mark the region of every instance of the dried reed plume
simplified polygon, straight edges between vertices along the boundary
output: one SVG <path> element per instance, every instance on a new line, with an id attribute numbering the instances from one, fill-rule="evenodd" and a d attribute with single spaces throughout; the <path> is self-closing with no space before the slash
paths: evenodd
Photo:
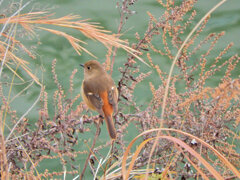
<path id="1" fill-rule="evenodd" d="M 30 36 L 36 36 L 36 30 L 39 29 L 52 33 L 56 35 L 61 36 L 68 40 L 68 41 L 80 56 L 83 51 L 87 53 L 96 58 L 94 55 L 81 45 L 87 43 L 65 32 L 55 29 L 58 27 L 62 27 L 70 29 L 74 29 L 80 32 L 87 37 L 93 40 L 96 40 L 100 42 L 110 50 L 114 47 L 121 48 L 136 57 L 141 61 L 146 64 L 137 54 L 137 51 L 128 46 L 127 41 L 119 39 L 119 34 L 110 34 L 111 32 L 103 29 L 101 26 L 97 25 L 98 23 L 89 22 L 88 20 L 81 20 L 81 17 L 77 15 L 69 15 L 58 18 L 54 18 L 53 14 L 49 14 L 49 12 L 30 12 L 25 14 L 18 14 L 13 16 L 7 17 L 0 19 L 0 24 L 4 25 L 0 36 L 5 37 L 0 42 L 1 62 L 2 60 L 1 73 L 4 66 L 8 68 L 14 73 L 21 79 L 23 79 L 11 68 L 10 64 L 14 64 L 19 66 L 25 70 L 31 78 L 32 78 L 38 83 L 40 83 L 38 79 L 31 71 L 28 66 L 29 62 L 21 58 L 14 54 L 15 48 L 19 48 L 24 51 L 33 59 L 35 59 L 35 55 L 24 46 L 20 41 L 16 40 L 15 34 L 11 31 L 8 33 L 6 27 L 13 25 L 15 26 L 19 24 Z M 42 27 L 42 25 L 49 25 L 46 27 Z"/>

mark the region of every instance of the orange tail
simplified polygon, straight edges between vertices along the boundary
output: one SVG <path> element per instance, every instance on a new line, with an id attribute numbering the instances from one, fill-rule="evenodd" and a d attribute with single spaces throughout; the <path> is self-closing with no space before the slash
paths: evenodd
<path id="1" fill-rule="evenodd" d="M 107 116 L 105 116 L 105 117 L 107 128 L 109 134 L 112 139 L 116 139 L 116 132 L 113 120 L 111 116 L 109 115 Z"/>
<path id="2" fill-rule="evenodd" d="M 106 90 L 104 93 L 103 91 L 100 95 L 103 101 L 103 105 L 102 109 L 104 113 L 105 119 L 107 125 L 107 129 L 111 138 L 114 139 L 116 139 L 116 132 L 114 124 L 112 117 L 113 112 L 113 108 L 111 104 L 109 103 L 108 98 L 108 94 Z"/>

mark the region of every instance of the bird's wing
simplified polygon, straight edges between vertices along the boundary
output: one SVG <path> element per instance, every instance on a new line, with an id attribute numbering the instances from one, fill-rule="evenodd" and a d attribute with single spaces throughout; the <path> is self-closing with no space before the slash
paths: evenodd
<path id="1" fill-rule="evenodd" d="M 113 106 L 114 112 L 115 113 L 117 112 L 118 108 L 118 102 L 117 104 L 118 100 L 118 91 L 116 87 L 117 86 L 112 86 L 110 90 L 108 92 L 108 99 L 109 103 Z"/>
<path id="2" fill-rule="evenodd" d="M 88 105 L 97 111 L 103 116 L 102 105 L 103 107 L 103 102 L 101 98 L 98 93 L 94 93 L 94 91 L 93 87 L 92 87 L 87 83 L 83 82 L 83 89 L 84 93 L 87 98 L 89 104 Z"/>

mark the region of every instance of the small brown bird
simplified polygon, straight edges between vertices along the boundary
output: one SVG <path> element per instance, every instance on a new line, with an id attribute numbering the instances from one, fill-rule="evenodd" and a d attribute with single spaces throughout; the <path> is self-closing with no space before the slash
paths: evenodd
<path id="1" fill-rule="evenodd" d="M 82 63 L 81 66 L 84 67 L 84 79 L 82 84 L 81 93 L 84 101 L 90 109 L 91 109 L 98 112 L 105 119 L 107 126 L 108 131 L 110 136 L 112 139 L 116 139 L 116 132 L 112 116 L 113 116 L 113 114 L 117 112 L 118 107 L 117 103 L 118 99 L 118 91 L 112 79 L 108 73 L 107 75 L 107 73 L 99 62 L 95 60 L 90 60 L 83 65 Z"/>

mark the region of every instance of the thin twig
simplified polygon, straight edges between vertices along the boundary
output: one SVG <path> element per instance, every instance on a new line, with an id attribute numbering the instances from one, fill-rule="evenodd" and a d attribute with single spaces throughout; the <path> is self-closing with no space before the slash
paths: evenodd
<path id="1" fill-rule="evenodd" d="M 7 58 L 7 54 L 10 47 L 11 38 L 9 38 L 8 41 L 6 49 L 4 55 L 3 59 L 0 61 L 2 61 L 0 69 L 0 80 L 1 78 L 1 77 L 4 65 Z M 12 37 L 13 33 L 13 31 L 10 32 L 12 33 L 8 36 L 11 37 Z M 1 38 L 1 33 L 0 36 Z"/>
<path id="2" fill-rule="evenodd" d="M 109 159 L 111 154 L 112 154 L 112 150 L 113 144 L 112 142 L 112 146 L 111 146 L 107 155 L 103 161 L 102 158 L 99 162 L 98 166 L 94 175 L 94 180 L 95 180 L 97 175 L 98 171 L 103 164 Z M 104 172 L 104 176 L 105 178 L 105 174 Z"/>
<path id="3" fill-rule="evenodd" d="M 0 33 L 0 37 L 1 37 L 3 32 L 8 24 L 8 23 L 11 19 L 13 17 L 16 15 L 22 10 L 29 4 L 32 2 L 30 1 L 29 1 L 25 4 L 13 14 L 11 15 L 5 23 Z"/>
<path id="4" fill-rule="evenodd" d="M 34 81 L 33 79 L 29 85 L 28 85 L 22 90 L 11 99 L 10 103 L 13 102 L 14 99 L 18 97 L 23 93 L 25 92 L 23 91 L 25 91 L 33 85 Z"/>
<path id="5" fill-rule="evenodd" d="M 123 85 L 124 81 L 123 83 L 126 74 L 128 70 L 128 69 L 130 66 L 129 62 L 128 61 L 125 65 L 125 68 L 123 72 L 122 71 L 122 76 L 118 83 L 118 87 L 119 97 L 121 96 L 121 89 Z M 148 31 L 144 36 L 137 44 L 135 50 L 139 50 L 139 49 L 142 44 L 143 42 L 144 44 L 145 39 L 151 35 L 157 27 L 157 25 L 154 26 L 154 27 L 149 30 Z M 134 58 L 133 54 L 130 58 L 130 59 Z"/>
<path id="6" fill-rule="evenodd" d="M 12 17 L 14 17 L 16 15 L 28 5 L 31 1 L 29 1 L 20 8 L 13 14 L 11 15 L 5 23 L 0 33 L 0 37 L 1 37 L 4 31 Z M 3 57 L 0 70 L 0 79 L 1 77 L 2 71 L 4 66 L 8 51 L 9 47 L 10 47 L 11 37 L 12 37 L 14 32 L 12 31 L 10 35 L 9 36 L 7 47 L 5 51 L 4 57 Z"/>
<path id="7" fill-rule="evenodd" d="M 9 171 L 7 171 L 8 162 L 7 157 L 6 149 L 3 132 L 2 131 L 2 126 L 1 128 L 2 123 L 0 123 L 0 148 L 1 146 L 0 151 L 0 158 L 1 156 L 0 167 L 1 168 L 0 175 L 1 175 L 3 179 L 9 179 Z"/>
<path id="8" fill-rule="evenodd" d="M 112 159 L 113 156 L 110 156 L 113 154 L 114 144 L 115 140 L 112 140 L 110 150 L 108 154 L 107 155 L 106 159 L 104 160 L 104 164 L 107 159 L 107 161 L 104 172 L 104 179 L 106 179 L 106 171 L 108 167 L 111 167 Z"/>
<path id="9" fill-rule="evenodd" d="M 90 151 L 84 165 L 84 167 L 80 177 L 80 180 L 82 180 L 87 166 L 89 160 L 91 155 L 93 152 L 93 150 L 95 146 L 96 141 L 99 135 L 100 129 L 100 123 L 97 123 L 95 136 L 93 142 L 92 146 L 91 147 Z"/>
<path id="10" fill-rule="evenodd" d="M 11 131 L 7 137 L 6 140 L 7 142 L 8 140 L 11 136 L 14 131 L 18 125 L 29 112 L 30 112 L 40 99 L 42 93 L 41 93 L 43 89 L 42 85 L 41 88 L 41 90 L 38 97 L 28 110 L 24 113 L 14 126 L 11 130 Z"/>
<path id="11" fill-rule="evenodd" d="M 127 2 L 126 0 L 122 3 L 121 15 L 120 20 L 120 22 L 118 28 L 118 33 L 117 31 L 118 35 L 121 31 L 123 27 L 124 14 L 123 9 L 126 8 Z M 118 48 L 116 47 L 115 46 L 113 53 L 111 67 L 110 75 L 112 75 L 114 62 L 115 62 L 116 53 Z"/>

